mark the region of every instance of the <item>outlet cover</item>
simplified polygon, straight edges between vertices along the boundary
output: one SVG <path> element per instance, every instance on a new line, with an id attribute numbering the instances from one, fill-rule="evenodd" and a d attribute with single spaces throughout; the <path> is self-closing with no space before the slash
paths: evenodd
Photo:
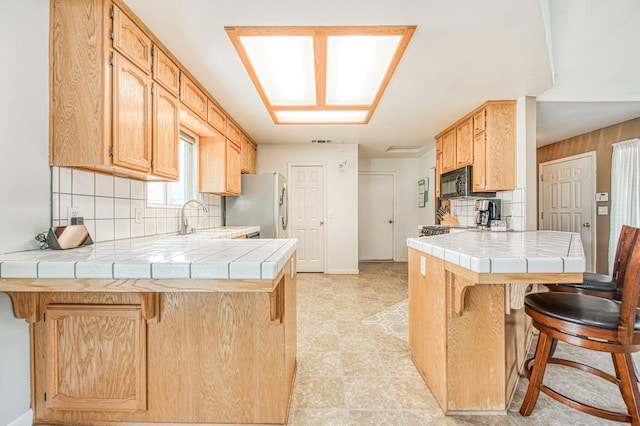
<path id="1" fill-rule="evenodd" d="M 75 207 L 68 207 L 67 217 L 68 221 L 68 225 L 71 225 L 71 218 L 81 216 L 79 208 Z"/>

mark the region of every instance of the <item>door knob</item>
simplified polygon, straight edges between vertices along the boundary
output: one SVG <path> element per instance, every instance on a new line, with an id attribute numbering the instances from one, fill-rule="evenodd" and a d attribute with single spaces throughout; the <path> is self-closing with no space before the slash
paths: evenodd
<path id="1" fill-rule="evenodd" d="M 319 225 L 322 226 L 324 225 L 324 221 L 320 221 Z"/>
<path id="2" fill-rule="evenodd" d="M 590 223 L 588 222 L 586 222 L 581 225 L 586 228 L 590 227 Z"/>
<path id="3" fill-rule="evenodd" d="M 393 223 L 393 220 L 389 220 L 388 223 L 391 224 Z"/>

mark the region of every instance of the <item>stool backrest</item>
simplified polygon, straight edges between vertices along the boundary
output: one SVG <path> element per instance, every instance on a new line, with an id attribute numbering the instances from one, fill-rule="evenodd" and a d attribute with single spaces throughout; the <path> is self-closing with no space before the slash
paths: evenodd
<path id="1" fill-rule="evenodd" d="M 623 225 L 620 232 L 616 249 L 612 274 L 613 278 L 617 280 L 617 299 L 620 299 L 623 291 L 623 283 L 626 271 L 626 265 L 629 260 L 631 252 L 636 242 L 640 236 L 640 228 Z"/>
<path id="2" fill-rule="evenodd" d="M 620 317 L 618 327 L 618 341 L 622 344 L 628 345 L 633 343 L 638 304 L 640 297 L 640 244 L 634 242 L 629 250 L 627 256 L 624 260 L 624 266 L 620 270 L 620 278 L 618 284 L 619 286 L 622 279 L 622 295 L 620 313 Z M 635 239 L 638 240 L 638 229 L 636 228 Z"/>

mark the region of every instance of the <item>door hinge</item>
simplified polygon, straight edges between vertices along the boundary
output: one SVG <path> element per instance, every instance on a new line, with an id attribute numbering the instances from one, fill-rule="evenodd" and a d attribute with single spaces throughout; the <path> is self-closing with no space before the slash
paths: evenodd
<path id="1" fill-rule="evenodd" d="M 109 33 L 109 38 L 112 40 L 114 40 L 115 36 L 115 34 L 113 30 L 110 30 Z"/>
<path id="2" fill-rule="evenodd" d="M 114 7 L 112 7 L 114 6 L 110 7 L 109 12 L 109 18 L 112 19 L 114 18 Z"/>
<path id="3" fill-rule="evenodd" d="M 113 145 L 110 145 L 109 148 L 108 153 L 109 157 L 113 157 Z"/>
<path id="4" fill-rule="evenodd" d="M 543 176 L 545 175 L 540 175 L 540 181 L 543 182 L 544 180 Z"/>
<path id="5" fill-rule="evenodd" d="M 110 66 L 113 66 L 114 64 L 114 59 L 113 54 L 110 54 L 108 62 Z"/>
<path id="6" fill-rule="evenodd" d="M 151 91 L 151 95 L 155 94 L 154 93 L 154 85 L 152 82 L 150 90 Z"/>
<path id="7" fill-rule="evenodd" d="M 45 391 L 43 396 L 45 403 L 47 400 L 47 394 Z"/>
<path id="8" fill-rule="evenodd" d="M 154 163 L 153 159 L 152 161 L 151 159 L 150 164 L 150 165 L 153 170 Z"/>
<path id="9" fill-rule="evenodd" d="M 544 218 L 544 214 L 542 211 L 540 214 L 542 221 Z"/>
<path id="10" fill-rule="evenodd" d="M 43 322 L 46 322 L 46 313 L 43 313 Z"/>

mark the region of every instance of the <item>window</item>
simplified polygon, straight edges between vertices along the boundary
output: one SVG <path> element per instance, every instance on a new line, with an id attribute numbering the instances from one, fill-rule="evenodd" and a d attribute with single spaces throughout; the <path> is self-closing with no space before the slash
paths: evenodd
<path id="1" fill-rule="evenodd" d="M 196 158 L 197 148 L 195 138 L 181 131 L 180 136 L 179 159 L 180 166 L 179 179 L 177 182 L 149 182 L 147 185 L 147 206 L 170 206 L 181 207 L 185 201 L 196 197 L 197 193 L 196 187 L 197 166 Z"/>

